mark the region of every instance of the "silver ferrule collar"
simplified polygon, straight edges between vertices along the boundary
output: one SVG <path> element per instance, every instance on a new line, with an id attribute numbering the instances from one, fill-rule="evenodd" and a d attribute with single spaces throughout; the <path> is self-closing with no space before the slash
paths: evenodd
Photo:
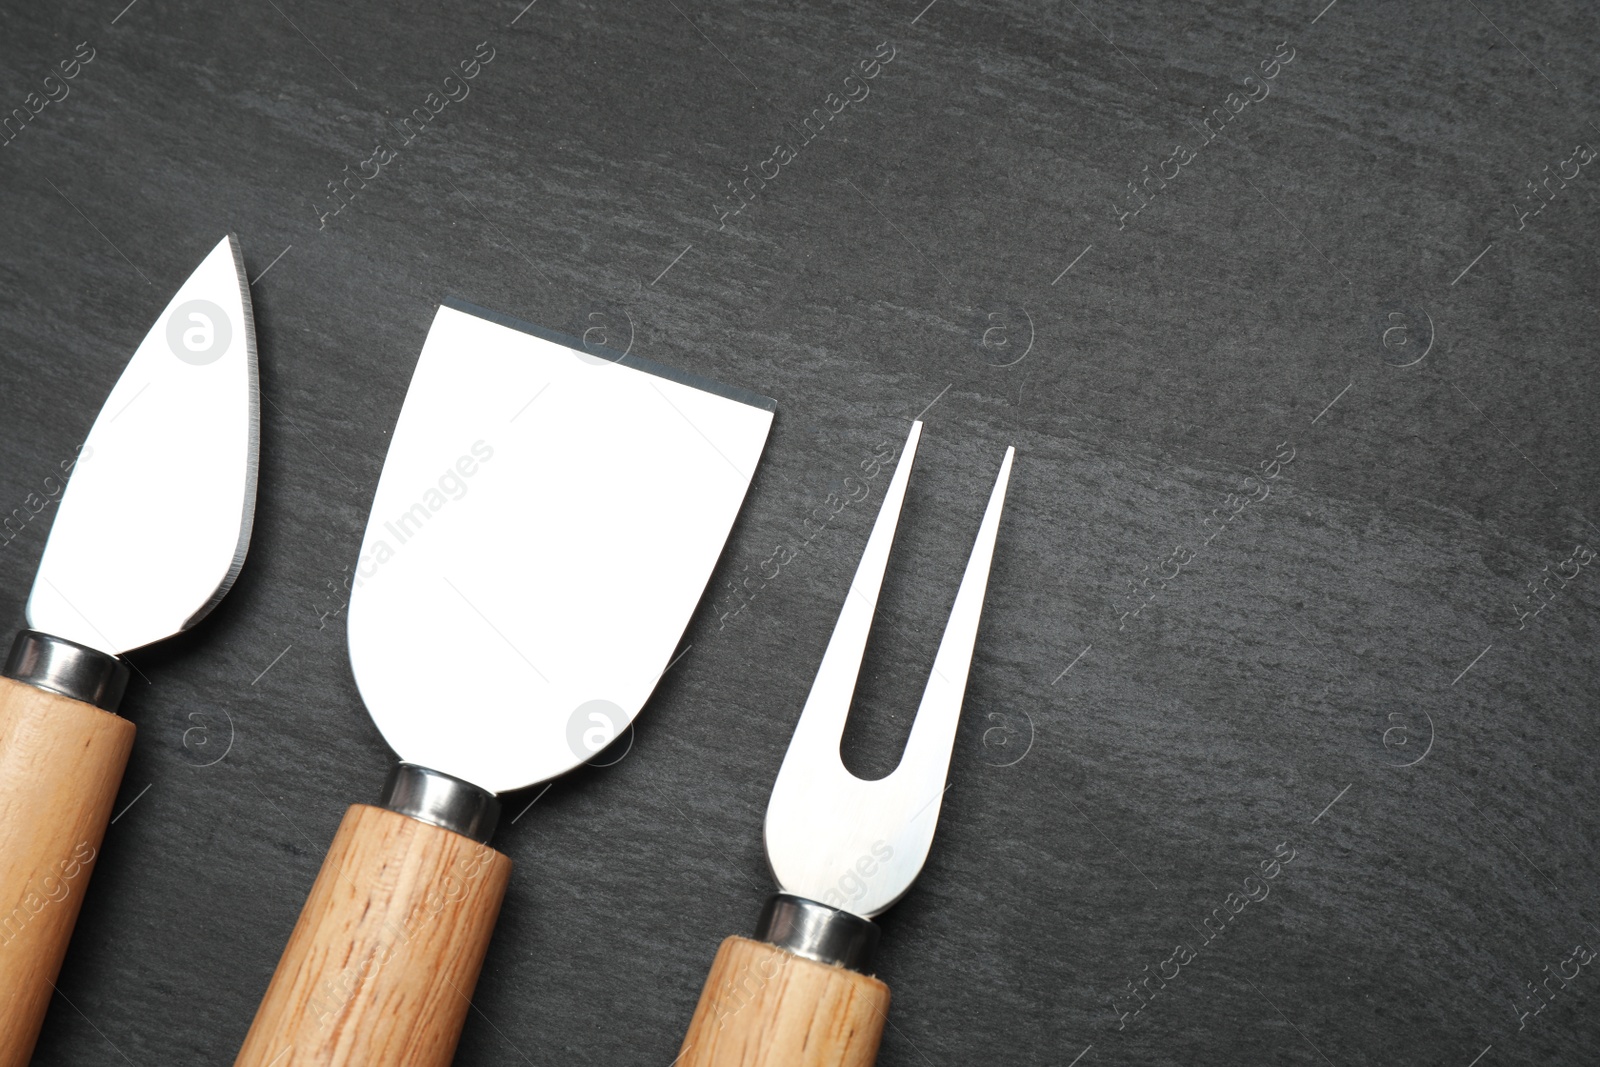
<path id="1" fill-rule="evenodd" d="M 501 804 L 494 794 L 461 779 L 414 764 L 399 763 L 391 771 L 380 794 L 379 805 L 387 809 L 460 834 L 486 845 L 496 829 Z"/>
<path id="2" fill-rule="evenodd" d="M 126 689 L 131 671 L 122 659 L 99 650 L 37 631 L 25 629 L 18 633 L 12 644 L 2 672 L 5 677 L 88 704 L 109 712 L 115 712 Z"/>
<path id="3" fill-rule="evenodd" d="M 880 936 L 880 928 L 870 920 L 802 897 L 780 892 L 768 898 L 757 924 L 755 938 L 805 958 L 826 964 L 839 966 L 867 974 Z"/>

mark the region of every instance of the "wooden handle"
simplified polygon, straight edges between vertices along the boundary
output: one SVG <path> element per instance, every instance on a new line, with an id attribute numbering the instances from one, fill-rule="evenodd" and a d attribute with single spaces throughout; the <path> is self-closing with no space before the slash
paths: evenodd
<path id="1" fill-rule="evenodd" d="M 452 1059 L 510 876 L 510 858 L 459 834 L 382 808 L 355 804 L 344 817 L 239 1054 L 234 1067 L 305 1067 L 329 1065 L 381 1065 L 385 1067 L 447 1067 Z"/>
<path id="2" fill-rule="evenodd" d="M 803 958 L 771 945 L 740 937 L 729 937 L 720 946 L 677 1060 L 678 1067 L 872 1067 L 887 1018 L 890 995 L 888 987 L 873 977 Z"/>
<path id="3" fill-rule="evenodd" d="M 110 816 L 136 733 L 132 722 L 82 702 L 0 676 L 0 1021 L 0 1067 L 24 1067 L 31 1056 Z"/>

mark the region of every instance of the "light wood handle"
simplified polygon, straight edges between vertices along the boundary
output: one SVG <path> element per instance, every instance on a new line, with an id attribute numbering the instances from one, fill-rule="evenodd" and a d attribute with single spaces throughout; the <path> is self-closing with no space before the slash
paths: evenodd
<path id="1" fill-rule="evenodd" d="M 30 1059 L 117 795 L 136 732 L 132 722 L 82 702 L 0 676 L 0 1021 L 0 1067 L 24 1067 Z"/>
<path id="2" fill-rule="evenodd" d="M 234 1067 L 323 1067 L 327 1065 L 368 1065 L 386 1067 L 447 1067 L 452 1059 L 510 876 L 510 859 L 462 835 L 382 808 L 355 804 L 345 814 L 239 1054 Z"/>
<path id="3" fill-rule="evenodd" d="M 889 988 L 875 978 L 803 958 L 775 946 L 740 937 L 729 937 L 720 946 L 677 1060 L 678 1067 L 871 1067 L 875 1060 L 890 1002 Z"/>

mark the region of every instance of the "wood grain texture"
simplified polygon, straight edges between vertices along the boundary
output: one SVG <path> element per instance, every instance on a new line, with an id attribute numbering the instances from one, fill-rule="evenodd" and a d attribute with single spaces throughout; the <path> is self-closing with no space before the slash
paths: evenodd
<path id="1" fill-rule="evenodd" d="M 386 1067 L 443 1067 L 451 1062 L 506 889 L 512 864 L 507 857 L 462 835 L 381 808 L 355 804 L 344 817 L 236 1061 L 236 1067 L 311 1065 L 382 1064 Z"/>
<path id="2" fill-rule="evenodd" d="M 0 1067 L 19 1067 L 29 1062 L 68 945 L 132 747 L 135 731 L 133 723 L 91 705 L 0 677 L 0 1021 Z"/>
<path id="3" fill-rule="evenodd" d="M 805 959 L 771 945 L 741 937 L 728 937 L 720 946 L 679 1054 L 680 1067 L 870 1067 L 875 1061 L 887 1017 L 891 991 L 882 981 L 853 971 Z"/>

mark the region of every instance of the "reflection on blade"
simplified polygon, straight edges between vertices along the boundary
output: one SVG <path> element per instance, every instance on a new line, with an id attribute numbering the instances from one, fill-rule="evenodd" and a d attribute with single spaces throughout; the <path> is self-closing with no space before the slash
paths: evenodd
<path id="1" fill-rule="evenodd" d="M 633 720 L 668 663 L 717 561 L 758 461 L 772 420 L 772 401 L 671 371 L 631 355 L 591 351 L 490 312 L 453 302 L 441 307 L 427 337 L 389 448 L 357 566 L 348 617 L 352 664 L 361 694 L 380 729 L 399 757 L 500 792 L 546 780 L 587 761 Z"/>
<path id="2" fill-rule="evenodd" d="M 257 470 L 258 408 L 255 338 L 249 293 L 237 240 L 230 235 L 218 244 L 182 286 L 145 337 L 104 404 L 76 460 L 46 546 L 26 612 L 31 628 L 115 654 L 137 648 L 188 628 L 218 603 L 240 571 L 253 522 Z"/>

